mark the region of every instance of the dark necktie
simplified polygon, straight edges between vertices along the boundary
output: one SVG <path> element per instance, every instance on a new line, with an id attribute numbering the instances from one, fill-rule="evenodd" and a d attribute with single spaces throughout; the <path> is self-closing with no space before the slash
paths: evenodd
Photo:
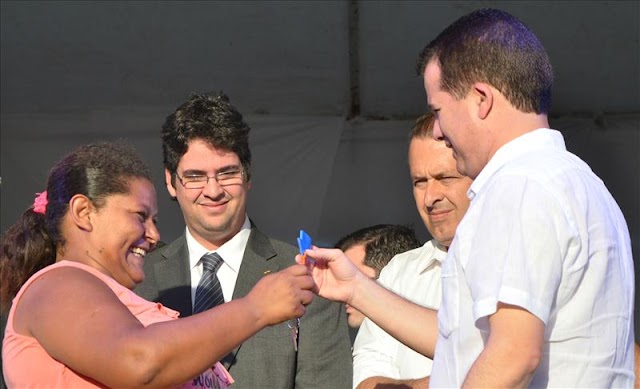
<path id="1" fill-rule="evenodd" d="M 193 313 L 198 313 L 224 303 L 224 298 L 219 280 L 216 274 L 217 271 L 224 261 L 217 253 L 208 253 L 203 256 L 201 260 L 203 267 L 203 272 L 202 277 L 196 289 L 195 299 Z"/>

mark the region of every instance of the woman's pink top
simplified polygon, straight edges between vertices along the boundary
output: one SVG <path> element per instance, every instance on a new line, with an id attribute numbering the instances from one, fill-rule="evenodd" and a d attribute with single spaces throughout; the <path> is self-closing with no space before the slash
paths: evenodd
<path id="1" fill-rule="evenodd" d="M 65 365 L 52 358 L 35 338 L 18 334 L 13 329 L 13 318 L 15 310 L 20 301 L 21 297 L 30 284 L 44 273 L 60 267 L 75 267 L 86 271 L 94 275 L 110 287 L 119 299 L 145 327 L 154 323 L 177 319 L 179 313 L 156 303 L 145 300 L 110 277 L 89 266 L 80 263 L 69 261 L 62 261 L 45 268 L 36 273 L 23 285 L 13 301 L 12 307 L 9 313 L 2 350 L 3 371 L 6 383 L 9 388 L 104 388 L 105 386 L 89 378 L 76 373 Z M 181 388 L 226 388 L 234 381 L 221 363 L 217 363 L 212 367 L 191 381 L 179 386 Z"/>

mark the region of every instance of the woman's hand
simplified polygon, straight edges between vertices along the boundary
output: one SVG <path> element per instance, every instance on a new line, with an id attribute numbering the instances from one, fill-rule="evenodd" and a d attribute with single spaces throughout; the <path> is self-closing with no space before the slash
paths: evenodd
<path id="1" fill-rule="evenodd" d="M 305 266 L 299 265 L 294 265 L 276 273 L 266 275 L 254 286 L 247 296 L 248 299 L 259 312 L 258 318 L 265 320 L 266 325 L 273 325 L 288 320 L 300 317 L 305 313 L 306 307 L 312 300 L 314 295 L 312 291 L 315 285 Z"/>

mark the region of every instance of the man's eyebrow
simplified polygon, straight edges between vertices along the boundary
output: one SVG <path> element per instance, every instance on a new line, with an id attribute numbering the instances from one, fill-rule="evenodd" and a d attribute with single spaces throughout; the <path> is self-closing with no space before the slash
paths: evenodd
<path id="1" fill-rule="evenodd" d="M 229 171 L 233 170 L 242 169 L 242 165 L 232 164 L 231 165 L 227 165 L 222 167 L 217 170 L 217 172 L 222 172 Z"/>
<path id="2" fill-rule="evenodd" d="M 418 174 L 411 174 L 411 180 L 413 181 L 423 179 L 428 179 L 428 176 L 424 174 L 420 173 Z"/>

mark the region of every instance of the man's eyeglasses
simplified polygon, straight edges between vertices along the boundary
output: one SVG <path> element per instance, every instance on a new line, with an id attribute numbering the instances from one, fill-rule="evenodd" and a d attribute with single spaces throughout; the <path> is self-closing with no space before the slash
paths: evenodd
<path id="1" fill-rule="evenodd" d="M 205 187 L 212 178 L 216 180 L 219 185 L 224 186 L 241 184 L 243 183 L 244 171 L 243 169 L 235 169 L 220 172 L 215 174 L 214 176 L 209 176 L 202 174 L 187 174 L 182 177 L 180 177 L 176 171 L 176 176 L 180 181 L 183 186 L 187 189 L 201 189 Z"/>

